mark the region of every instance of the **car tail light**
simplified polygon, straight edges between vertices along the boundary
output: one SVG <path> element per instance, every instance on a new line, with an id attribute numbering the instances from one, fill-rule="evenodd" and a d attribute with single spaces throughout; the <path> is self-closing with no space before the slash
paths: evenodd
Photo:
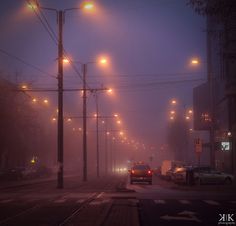
<path id="1" fill-rule="evenodd" d="M 131 174 L 134 174 L 134 170 L 133 171 L 132 169 Z"/>
<path id="2" fill-rule="evenodd" d="M 148 170 L 148 174 L 152 174 L 152 171 L 150 170 Z"/>

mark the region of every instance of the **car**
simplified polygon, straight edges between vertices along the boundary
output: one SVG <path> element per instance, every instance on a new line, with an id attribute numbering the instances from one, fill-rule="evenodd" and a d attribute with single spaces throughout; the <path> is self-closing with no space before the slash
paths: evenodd
<path id="1" fill-rule="evenodd" d="M 180 167 L 176 167 L 172 175 L 172 179 L 174 183 L 186 184 L 187 182 L 187 172 L 192 169 L 191 168 L 190 166 L 182 166 Z"/>
<path id="2" fill-rule="evenodd" d="M 133 182 L 146 182 L 150 184 L 151 186 L 152 182 L 152 178 L 153 172 L 148 164 L 136 164 L 131 168 L 130 173 L 130 183 L 133 184 Z"/>
<path id="3" fill-rule="evenodd" d="M 164 179 L 170 180 L 174 178 L 171 177 L 173 177 L 173 173 L 176 167 L 180 167 L 185 165 L 185 163 L 181 161 L 171 160 L 165 160 L 162 162 L 161 169 L 161 177 Z"/>
<path id="4" fill-rule="evenodd" d="M 234 176 L 230 174 L 218 171 L 208 166 L 206 167 L 197 167 L 193 168 L 194 176 L 194 182 L 199 185 L 202 184 L 232 184 L 234 179 Z"/>

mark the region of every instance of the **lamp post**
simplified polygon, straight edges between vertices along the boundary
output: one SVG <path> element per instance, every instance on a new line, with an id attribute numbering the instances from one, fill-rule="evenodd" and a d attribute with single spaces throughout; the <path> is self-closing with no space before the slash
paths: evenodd
<path id="1" fill-rule="evenodd" d="M 98 63 L 96 61 L 92 61 L 90 62 L 84 63 L 82 64 L 83 80 L 83 181 L 87 181 L 87 88 L 87 68 L 88 64 Z M 99 178 L 99 158 L 98 139 L 98 131 L 97 133 L 97 175 Z M 102 58 L 99 62 L 99 63 L 104 64 L 108 63 L 106 62 L 108 61 L 104 58 Z M 97 131 L 98 129 L 98 104 L 96 100 L 97 116 Z M 92 91 L 97 90 L 95 91 L 102 90 L 107 90 L 103 88 L 100 89 L 89 89 Z"/>
<path id="2" fill-rule="evenodd" d="M 34 4 L 29 1 L 27 1 L 29 6 L 34 10 L 41 9 L 46 10 L 50 10 L 56 12 L 58 20 L 58 77 L 57 75 L 58 83 L 58 129 L 57 133 L 58 157 L 58 163 L 57 184 L 57 188 L 63 188 L 63 169 L 64 165 L 63 161 L 64 147 L 63 124 L 63 51 L 64 53 L 63 44 L 63 25 L 65 12 L 71 10 L 78 10 L 83 8 L 87 10 L 89 10 L 93 8 L 93 4 L 91 2 L 87 2 L 83 4 L 83 7 L 78 7 L 65 9 L 63 10 L 59 10 L 52 8 L 44 7 L 40 6 L 40 5 L 37 0 L 36 0 Z"/>

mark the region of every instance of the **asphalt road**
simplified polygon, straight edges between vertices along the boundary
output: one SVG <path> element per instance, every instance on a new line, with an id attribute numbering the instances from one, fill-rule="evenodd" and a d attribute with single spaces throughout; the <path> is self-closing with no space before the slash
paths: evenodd
<path id="1" fill-rule="evenodd" d="M 129 184 L 129 180 L 126 176 L 116 177 L 110 177 L 83 182 L 78 177 L 68 177 L 65 181 L 65 188 L 61 190 L 56 188 L 56 180 L 49 180 L 34 184 L 28 183 L 28 185 L 20 183 L 13 184 L 5 189 L 0 187 L 0 225 L 28 226 L 52 226 L 56 225 L 95 226 L 99 225 L 110 226 L 140 226 L 191 225 L 189 226 L 200 225 L 233 225 L 236 220 L 236 191 L 233 186 L 218 186 L 216 185 L 196 187 L 178 186 L 170 182 L 163 181 L 154 176 L 153 185 L 139 183 L 132 185 Z"/>

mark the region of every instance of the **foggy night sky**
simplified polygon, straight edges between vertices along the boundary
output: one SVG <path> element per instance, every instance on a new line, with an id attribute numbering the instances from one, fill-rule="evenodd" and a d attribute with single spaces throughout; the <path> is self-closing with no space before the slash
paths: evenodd
<path id="1" fill-rule="evenodd" d="M 187 5 L 185 0 L 109 0 L 96 1 L 100 8 L 94 13 L 85 13 L 80 10 L 67 12 L 63 31 L 64 47 L 71 59 L 85 63 L 94 60 L 100 55 L 109 56 L 109 68 L 101 68 L 93 64 L 88 64 L 88 79 L 90 88 L 109 87 L 114 88 L 114 94 L 110 96 L 103 92 L 99 93 L 99 107 L 101 115 L 110 115 L 117 112 L 121 117 L 122 127 L 128 138 L 142 142 L 148 146 L 152 145 L 158 149 L 165 141 L 165 128 L 168 121 L 168 101 L 174 96 L 181 102 L 181 106 L 192 106 L 192 88 L 203 82 L 204 80 L 189 82 L 172 82 L 190 79 L 205 79 L 204 65 L 196 69 L 189 67 L 189 60 L 195 56 L 205 60 L 206 35 L 205 30 L 205 18 L 199 16 Z M 33 11 L 29 10 L 25 5 L 26 1 L 20 0 L 1 1 L 0 10 L 0 48 L 40 68 L 51 75 L 57 75 L 57 47 Z M 11 81 L 16 81 L 15 73 L 18 73 L 18 82 L 29 82 L 33 88 L 57 88 L 57 80 L 27 66 L 12 58 L 0 53 L 0 69 Z M 65 115 L 82 115 L 82 101 L 78 93 L 69 92 L 65 94 Z M 64 82 L 65 88 L 81 88 L 81 80 L 71 67 L 64 66 Z M 71 0 L 64 1 L 60 0 L 39 0 L 42 6 L 54 8 L 59 10 L 78 6 L 81 1 Z M 44 11 L 43 12 L 51 26 L 57 35 L 56 16 L 54 12 Z M 95 111 L 95 101 L 91 94 L 88 100 L 89 105 L 88 113 L 92 115 Z M 56 94 L 48 93 L 37 93 L 37 95 L 49 96 L 56 109 L 57 99 Z M 80 69 L 79 63 L 75 63 L 76 67 Z"/>

